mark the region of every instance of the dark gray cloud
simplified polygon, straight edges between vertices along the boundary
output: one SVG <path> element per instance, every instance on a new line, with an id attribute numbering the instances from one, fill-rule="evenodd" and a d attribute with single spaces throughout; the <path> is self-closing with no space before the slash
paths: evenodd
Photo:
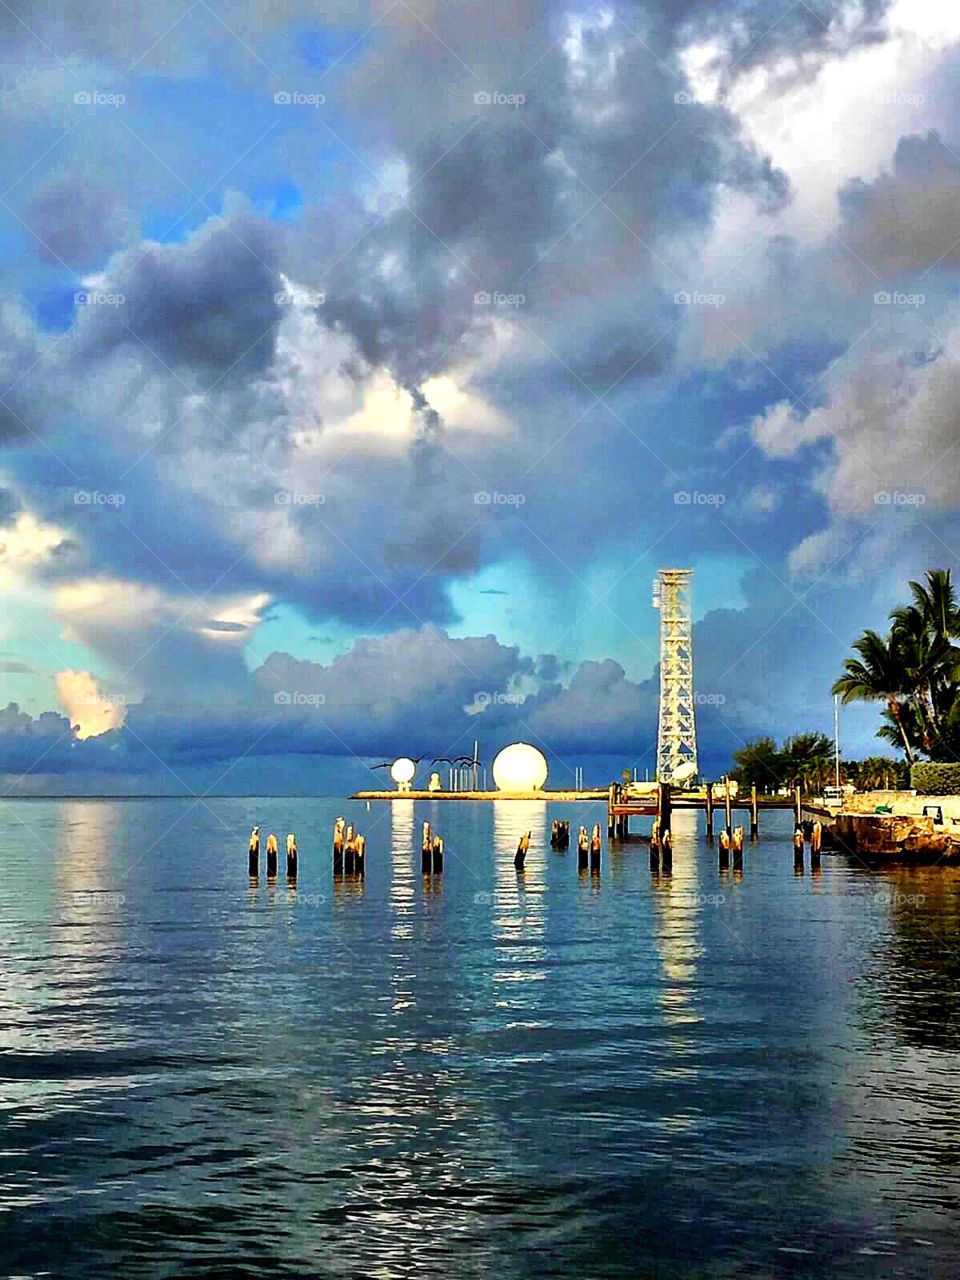
<path id="1" fill-rule="evenodd" d="M 37 252 L 44 261 L 63 264 L 76 272 L 103 265 L 109 254 L 121 246 L 130 235 L 129 216 L 114 193 L 79 175 L 68 174 L 48 180 L 34 194 L 27 208 L 26 219 L 35 235 Z"/>
<path id="2" fill-rule="evenodd" d="M 872 181 L 857 180 L 848 184 L 840 194 L 844 241 L 875 270 L 886 275 L 908 272 L 924 272 L 935 266 L 955 266 L 960 260 L 960 229 L 957 222 L 957 211 L 960 206 L 960 159 L 955 148 L 945 144 L 938 133 L 932 131 L 923 136 L 913 135 L 903 137 L 896 148 L 891 169 Z"/>

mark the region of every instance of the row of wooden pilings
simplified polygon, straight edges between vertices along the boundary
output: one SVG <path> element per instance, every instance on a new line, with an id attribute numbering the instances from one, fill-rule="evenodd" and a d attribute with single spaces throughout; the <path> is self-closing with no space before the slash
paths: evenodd
<path id="1" fill-rule="evenodd" d="M 706 838 L 712 842 L 715 833 L 714 812 L 722 805 L 724 812 L 724 829 L 729 839 L 733 839 L 733 808 L 749 808 L 749 840 L 759 840 L 759 819 L 761 803 L 755 784 L 751 789 L 749 799 L 741 799 L 732 792 L 729 779 L 725 779 L 722 798 L 718 798 L 714 784 L 706 784 L 704 800 L 685 798 L 683 808 L 703 809 L 705 814 Z M 608 801 L 608 834 L 611 839 L 626 839 L 629 833 L 629 814 L 614 811 L 623 805 L 625 789 L 620 783 L 612 783 L 609 788 Z M 670 820 L 673 809 L 672 789 L 669 783 L 658 783 L 656 789 L 655 831 L 668 832 L 671 828 Z M 791 801 L 778 802 L 774 807 L 794 809 L 795 825 L 800 825 L 802 818 L 802 790 L 797 786 Z"/>
<path id="2" fill-rule="evenodd" d="M 261 847 L 259 826 L 254 826 L 251 832 L 248 849 L 248 869 L 250 877 L 259 877 L 259 872 Z M 279 850 L 276 836 L 272 833 L 267 838 L 265 854 L 266 858 L 266 871 L 268 879 L 275 879 L 278 875 Z M 296 881 L 298 872 L 298 853 L 295 834 L 289 833 L 286 839 L 286 875 L 288 880 Z"/>
<path id="3" fill-rule="evenodd" d="M 333 873 L 335 877 L 351 876 L 364 877 L 365 871 L 366 837 L 355 831 L 353 824 L 347 824 L 342 816 L 335 820 L 333 835 Z"/>

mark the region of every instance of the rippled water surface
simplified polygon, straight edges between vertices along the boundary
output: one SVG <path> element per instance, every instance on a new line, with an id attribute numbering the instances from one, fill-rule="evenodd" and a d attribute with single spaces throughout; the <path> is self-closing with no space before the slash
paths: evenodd
<path id="1" fill-rule="evenodd" d="M 946 1276 L 957 1274 L 960 1148 L 960 873 L 945 869 L 870 871 L 849 859 L 825 855 L 821 872 L 795 875 L 786 814 L 769 818 L 761 845 L 747 849 L 743 876 L 721 871 L 689 815 L 678 814 L 672 875 L 653 875 L 645 845 L 605 852 L 601 876 L 578 875 L 575 853 L 551 853 L 546 835 L 555 816 L 589 824 L 603 815 L 591 806 L 406 802 L 372 807 L 328 799 L 9 801 L 3 805 L 0 954 L 0 1274 L 70 1278 L 299 1276 L 592 1277 Z M 301 840 L 299 886 L 247 880 L 246 838 L 252 822 Z M 369 834 L 365 882 L 333 885 L 328 832 L 341 811 Z M 443 882 L 421 878 L 418 824 L 427 818 L 447 837 Z M 516 840 L 533 831 L 525 874 L 513 870 Z"/>

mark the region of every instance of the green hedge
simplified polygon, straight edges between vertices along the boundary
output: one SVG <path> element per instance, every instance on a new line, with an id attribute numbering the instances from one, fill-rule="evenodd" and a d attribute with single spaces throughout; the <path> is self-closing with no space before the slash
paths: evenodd
<path id="1" fill-rule="evenodd" d="M 911 766 L 911 787 L 921 794 L 934 795 L 953 795 L 960 794 L 960 763 L 919 762 Z"/>

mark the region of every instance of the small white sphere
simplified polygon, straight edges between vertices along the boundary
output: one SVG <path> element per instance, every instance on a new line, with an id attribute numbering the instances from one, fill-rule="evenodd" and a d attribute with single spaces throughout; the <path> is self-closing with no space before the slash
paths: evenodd
<path id="1" fill-rule="evenodd" d="M 410 759 L 405 757 L 401 757 L 396 760 L 391 767 L 390 773 L 393 781 L 399 785 L 408 784 L 412 781 L 415 775 L 416 769 L 414 762 Z"/>
<path id="2" fill-rule="evenodd" d="M 548 766 L 546 758 L 537 748 L 525 743 L 516 743 L 508 746 L 501 751 L 494 760 L 492 770 L 495 784 L 500 791 L 508 793 L 518 793 L 539 790 L 544 786 L 548 773 Z"/>

